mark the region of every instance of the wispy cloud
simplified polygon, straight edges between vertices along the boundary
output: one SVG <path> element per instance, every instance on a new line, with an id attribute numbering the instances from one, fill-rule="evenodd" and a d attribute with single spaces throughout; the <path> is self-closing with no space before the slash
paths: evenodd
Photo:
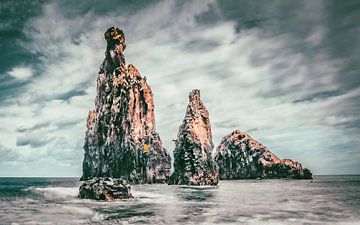
<path id="1" fill-rule="evenodd" d="M 32 72 L 31 68 L 21 66 L 23 67 L 16 67 L 12 69 L 12 70 L 8 72 L 9 75 L 17 79 L 22 80 L 26 80 L 30 78 L 33 75 Z"/>

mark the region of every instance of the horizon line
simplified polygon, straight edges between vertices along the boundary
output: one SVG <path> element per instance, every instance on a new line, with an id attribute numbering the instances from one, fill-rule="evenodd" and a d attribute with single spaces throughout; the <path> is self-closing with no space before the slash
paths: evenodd
<path id="1" fill-rule="evenodd" d="M 0 178 L 81 178 L 81 176 L 0 176 Z M 360 174 L 360 173 L 358 174 L 313 174 L 313 176 L 359 176 Z M 273 179 L 282 179 L 280 178 L 270 178 Z M 238 179 L 241 180 L 247 180 L 245 179 Z M 247 178 L 250 179 L 252 178 Z"/>

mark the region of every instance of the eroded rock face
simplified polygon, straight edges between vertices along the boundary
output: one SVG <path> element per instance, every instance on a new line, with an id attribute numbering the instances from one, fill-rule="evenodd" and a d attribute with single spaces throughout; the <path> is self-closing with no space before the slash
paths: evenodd
<path id="1" fill-rule="evenodd" d="M 189 96 L 189 102 L 184 120 L 180 127 L 175 145 L 176 145 L 174 152 L 174 171 L 170 178 L 170 184 L 191 185 L 217 185 L 218 181 L 218 174 L 216 165 L 211 156 L 213 148 L 211 126 L 208 112 L 200 98 L 200 90 L 193 90 Z"/>
<path id="2" fill-rule="evenodd" d="M 97 94 L 95 102 L 95 110 L 89 112 L 87 123 L 87 128 L 84 147 L 85 152 L 83 164 L 83 173 L 82 180 L 89 179 L 95 177 L 110 177 L 127 179 L 131 183 L 164 183 L 170 174 L 171 160 L 169 154 L 163 146 L 160 138 L 156 130 L 153 96 L 152 91 L 145 78 L 141 76 L 138 70 L 131 64 L 127 66 L 125 63 L 124 51 L 126 47 L 124 34 L 120 29 L 111 27 L 105 33 L 105 38 L 107 42 L 107 48 L 105 54 L 105 58 L 100 68 L 97 83 Z"/>
<path id="3" fill-rule="evenodd" d="M 103 178 L 93 178 L 82 183 L 79 190 L 79 197 L 83 199 L 103 200 L 106 201 L 114 201 L 118 199 L 127 199 L 133 197 L 131 193 L 131 188 L 127 181 L 123 179 Z"/>
<path id="4" fill-rule="evenodd" d="M 307 179 L 312 179 L 312 173 L 306 168 L 303 169 L 301 164 L 295 161 L 288 159 L 281 159 L 271 152 L 263 145 L 245 133 L 237 130 L 223 138 L 215 153 L 215 160 L 219 167 L 219 173 L 220 179 L 237 179 L 260 178 L 284 178 Z"/>

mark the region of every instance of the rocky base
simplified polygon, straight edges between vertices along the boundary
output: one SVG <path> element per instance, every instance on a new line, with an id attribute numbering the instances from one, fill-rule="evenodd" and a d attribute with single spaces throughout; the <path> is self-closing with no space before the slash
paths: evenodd
<path id="1" fill-rule="evenodd" d="M 264 179 L 273 178 L 281 178 L 302 179 L 312 179 L 312 174 L 309 169 L 305 168 L 302 168 L 301 164 L 295 161 L 288 159 L 281 159 L 279 163 L 275 163 L 268 165 L 262 165 L 261 169 L 262 171 L 261 178 L 266 178 Z"/>
<path id="2" fill-rule="evenodd" d="M 185 176 L 181 174 L 174 173 L 170 176 L 168 184 L 173 185 L 184 185 L 201 186 L 206 185 L 215 186 L 218 184 L 219 180 L 218 175 L 215 173 L 211 173 L 188 176 L 186 174 Z"/>
<path id="3" fill-rule="evenodd" d="M 127 181 L 123 179 L 103 178 L 94 178 L 83 182 L 79 189 L 79 197 L 83 199 L 103 200 L 106 201 L 114 201 L 118 199 L 125 199 L 132 198 L 131 189 L 130 185 L 128 185 Z"/>

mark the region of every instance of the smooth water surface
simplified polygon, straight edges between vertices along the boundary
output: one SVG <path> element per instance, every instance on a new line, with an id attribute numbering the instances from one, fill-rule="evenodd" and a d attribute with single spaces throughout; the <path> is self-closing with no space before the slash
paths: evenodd
<path id="1" fill-rule="evenodd" d="M 0 224 L 173 224 L 313 224 L 360 224 L 360 176 L 315 176 L 315 180 L 249 180 L 223 181 L 216 187 L 200 187 L 157 185 L 132 185 L 132 191 L 135 198 L 123 201 L 113 202 L 99 202 L 77 198 L 79 183 L 77 178 L 0 178 Z"/>

